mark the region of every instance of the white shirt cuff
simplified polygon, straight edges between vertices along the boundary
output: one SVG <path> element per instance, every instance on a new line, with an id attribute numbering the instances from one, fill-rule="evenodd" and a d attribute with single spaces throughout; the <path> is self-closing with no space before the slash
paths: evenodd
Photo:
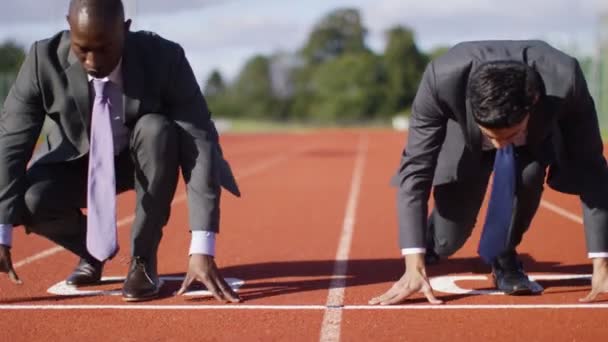
<path id="1" fill-rule="evenodd" d="M 608 258 L 608 252 L 591 252 L 587 254 L 590 259 L 595 258 Z"/>
<path id="2" fill-rule="evenodd" d="M 12 246 L 12 237 L 13 225 L 9 224 L 0 224 L 0 244 L 3 245 L 8 246 Z"/>
<path id="3" fill-rule="evenodd" d="M 423 254 L 427 251 L 426 250 L 425 248 L 402 248 L 401 251 L 402 255 L 417 254 Z"/>
<path id="4" fill-rule="evenodd" d="M 206 231 L 192 231 L 191 241 L 189 255 L 196 254 L 202 254 L 211 256 L 215 256 L 216 235 L 214 232 Z"/>

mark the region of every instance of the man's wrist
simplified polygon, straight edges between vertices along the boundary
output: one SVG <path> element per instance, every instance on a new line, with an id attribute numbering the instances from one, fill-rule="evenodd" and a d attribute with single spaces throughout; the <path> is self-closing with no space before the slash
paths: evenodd
<path id="1" fill-rule="evenodd" d="M 423 270 L 425 269 L 425 265 L 424 254 L 419 253 L 417 254 L 409 254 L 405 255 L 405 257 L 406 271 L 415 269 L 419 270 Z"/>
<path id="2" fill-rule="evenodd" d="M 592 261 L 594 268 L 601 267 L 608 267 L 608 258 L 604 257 L 595 257 L 597 258 L 593 258 Z"/>

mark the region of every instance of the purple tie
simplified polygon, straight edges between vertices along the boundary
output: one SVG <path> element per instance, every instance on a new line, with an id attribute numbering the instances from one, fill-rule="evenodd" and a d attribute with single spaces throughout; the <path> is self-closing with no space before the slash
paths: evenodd
<path id="1" fill-rule="evenodd" d="M 95 91 L 95 97 L 92 112 L 92 116 L 88 176 L 87 206 L 88 210 L 87 223 L 87 248 L 90 254 L 98 260 L 103 261 L 111 257 L 116 253 L 118 248 L 116 234 L 116 201 L 113 135 L 111 125 L 111 104 L 109 100 L 107 82 L 102 80 L 94 79 L 93 84 Z"/>

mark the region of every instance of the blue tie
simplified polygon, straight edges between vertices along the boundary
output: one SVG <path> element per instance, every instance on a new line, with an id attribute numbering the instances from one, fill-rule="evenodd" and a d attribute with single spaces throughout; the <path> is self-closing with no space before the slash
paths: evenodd
<path id="1" fill-rule="evenodd" d="M 491 264 L 499 254 L 505 251 L 509 235 L 509 230 L 513 213 L 516 182 L 516 165 L 513 145 L 509 145 L 497 150 L 494 165 L 494 176 L 491 194 L 487 214 L 478 249 L 478 253 L 486 263 Z"/>

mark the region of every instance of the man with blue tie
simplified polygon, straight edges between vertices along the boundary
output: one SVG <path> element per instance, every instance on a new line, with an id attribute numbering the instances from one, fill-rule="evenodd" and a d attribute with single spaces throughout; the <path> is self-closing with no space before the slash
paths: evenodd
<path id="1" fill-rule="evenodd" d="M 188 272 L 179 293 L 183 293 L 194 280 L 202 281 L 218 300 L 236 302 L 240 299 L 225 282 L 214 260 L 216 234 L 219 228 L 220 185 L 238 196 L 239 192 L 227 162 L 223 159 L 217 133 L 198 85 L 183 50 L 179 45 L 148 32 L 129 32 L 131 20 L 125 20 L 122 0 L 71 0 L 67 18 L 70 29 L 45 40 L 34 43 L 5 102 L 0 119 L 0 271 L 7 273 L 13 282 L 21 282 L 13 268 L 10 252 L 13 226 L 23 224 L 27 232 L 42 235 L 78 256 L 81 260 L 66 282 L 75 286 L 99 284 L 104 264 L 118 252 L 116 233 L 116 194 L 133 189 L 137 195 L 136 212 L 131 233 L 131 263 L 123 288 L 123 298 L 127 301 L 149 300 L 158 296 L 160 284 L 157 272 L 157 253 L 163 226 L 167 223 L 180 168 L 187 186 L 191 240 Z M 45 119 L 47 128 L 36 156 L 30 160 Z M 82 213 L 81 208 L 87 208 L 87 216 Z"/>
<path id="2" fill-rule="evenodd" d="M 393 181 L 398 188 L 397 200 L 401 251 L 405 259 L 406 269 L 404 274 L 388 291 L 370 300 L 370 304 L 393 304 L 402 302 L 414 293 L 422 292 L 431 303 L 442 303 L 435 296 L 427 278 L 425 264 L 433 263 L 459 250 L 471 234 L 492 174 L 490 200 L 478 248 L 479 256 L 491 266 L 495 287 L 506 294 L 521 295 L 543 291 L 530 282 L 517 255 L 516 249 L 537 211 L 546 179 L 549 186 L 558 191 L 578 195 L 582 203 L 588 255 L 593 265 L 592 291 L 581 301 L 593 301 L 601 292 L 608 292 L 608 172 L 594 104 L 577 60 L 541 41 L 478 41 L 458 44 L 427 66 L 412 108 L 407 144 L 403 152 L 400 167 Z M 432 190 L 435 206 L 427 217 L 428 201 Z"/>

